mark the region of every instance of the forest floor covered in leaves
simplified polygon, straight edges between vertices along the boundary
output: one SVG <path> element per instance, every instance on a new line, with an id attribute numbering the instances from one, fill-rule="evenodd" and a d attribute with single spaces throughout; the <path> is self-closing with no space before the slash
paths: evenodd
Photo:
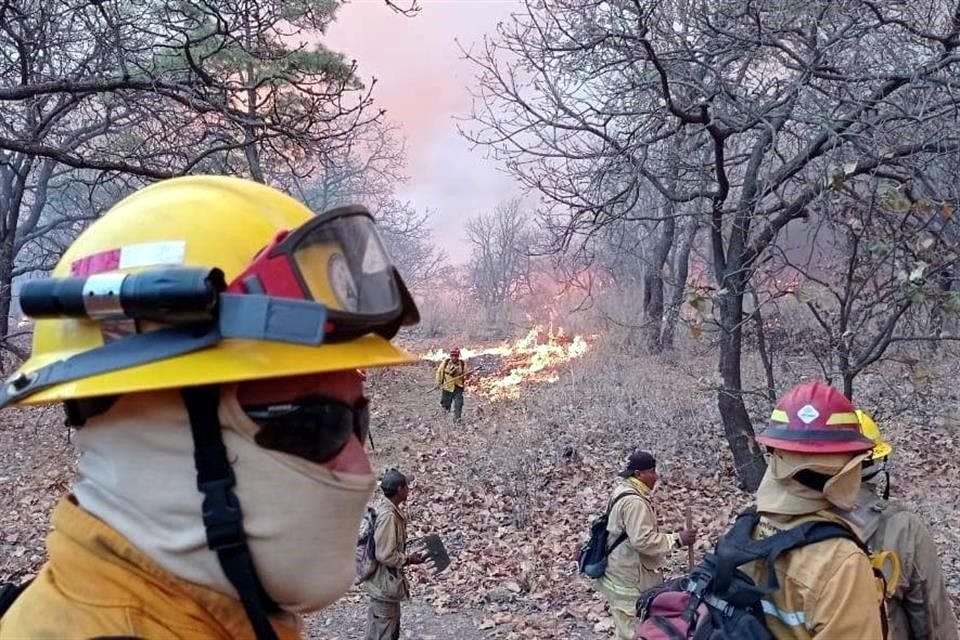
<path id="1" fill-rule="evenodd" d="M 463 640 L 486 638 L 609 638 L 613 627 L 600 597 L 576 574 L 575 557 L 591 515 L 601 510 L 625 455 L 635 447 L 647 447 L 657 453 L 662 480 L 656 495 L 662 527 L 680 528 L 688 510 L 702 533 L 696 549 L 699 558 L 751 498 L 736 487 L 730 456 L 716 417 L 715 393 L 705 388 L 704 373 L 715 370 L 714 359 L 706 350 L 676 358 L 629 356 L 610 345 L 597 344 L 587 356 L 563 368 L 556 384 L 529 385 L 519 400 L 494 402 L 468 395 L 464 423 L 457 426 L 440 415 L 437 394 L 432 393 L 432 364 L 369 373 L 376 470 L 392 465 L 415 476 L 408 507 L 411 536 L 440 533 L 453 563 L 439 576 L 421 566 L 411 571 L 413 601 L 405 605 L 402 637 L 426 640 L 453 637 Z M 58 408 L 4 411 L 0 425 L 0 579 L 23 578 L 35 571 L 44 557 L 43 540 L 52 503 L 69 487 L 76 459 Z M 960 464 L 954 454 L 960 426 L 951 416 L 918 422 L 905 414 L 883 426 L 896 447 L 894 497 L 906 500 L 926 517 L 936 537 L 955 608 L 960 609 Z M 308 637 L 324 640 L 362 639 L 367 600 L 356 589 L 330 609 L 308 617 Z M 676 553 L 667 572 L 679 574 L 686 566 L 686 554 Z"/>

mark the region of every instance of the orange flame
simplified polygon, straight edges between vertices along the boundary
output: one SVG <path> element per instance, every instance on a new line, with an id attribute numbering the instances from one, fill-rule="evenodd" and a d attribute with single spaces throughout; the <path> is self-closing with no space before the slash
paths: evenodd
<path id="1" fill-rule="evenodd" d="M 492 371 L 481 370 L 471 376 L 467 385 L 479 393 L 492 399 L 518 398 L 521 385 L 531 381 L 554 383 L 560 378 L 554 369 L 558 365 L 582 357 L 588 350 L 590 345 L 585 337 L 578 335 L 568 338 L 561 327 L 554 332 L 552 327 L 546 330 L 541 326 L 536 326 L 524 337 L 512 343 L 505 342 L 497 346 L 484 348 L 461 348 L 461 358 L 469 364 L 469 359 L 488 355 L 501 357 L 503 361 Z M 425 360 L 439 362 L 449 355 L 440 348 L 421 357 Z"/>

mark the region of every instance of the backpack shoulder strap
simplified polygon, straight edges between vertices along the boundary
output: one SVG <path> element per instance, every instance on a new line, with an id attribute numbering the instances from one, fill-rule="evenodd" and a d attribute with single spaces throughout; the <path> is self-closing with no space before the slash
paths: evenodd
<path id="1" fill-rule="evenodd" d="M 886 595 L 886 580 L 884 574 L 873 564 L 870 551 L 866 543 L 857 536 L 851 528 L 840 523 L 826 520 L 817 520 L 804 523 L 785 533 L 790 533 L 800 530 L 792 541 L 793 545 L 780 551 L 777 555 L 791 549 L 833 538 L 843 538 L 851 541 L 863 552 L 871 566 L 874 576 L 882 582 L 882 597 Z M 882 638 L 885 640 L 889 634 L 889 624 L 887 616 L 886 601 L 881 597 L 880 614 L 882 626 Z M 774 578 L 767 583 L 776 581 L 775 571 L 769 571 L 769 575 Z M 768 560 L 771 567 L 774 560 Z"/>
<path id="2" fill-rule="evenodd" d="M 781 554 L 799 547 L 833 538 L 847 538 L 869 555 L 867 548 L 851 528 L 840 523 L 828 520 L 811 520 L 781 531 L 769 537 L 758 539 L 753 539 L 753 532 L 761 519 L 756 510 L 752 509 L 739 515 L 734 525 L 722 541 L 737 548 L 750 548 L 750 555 L 765 558 L 772 561 Z"/>
<path id="3" fill-rule="evenodd" d="M 753 539 L 753 532 L 760 519 L 759 513 L 752 509 L 740 515 L 731 530 L 717 545 L 717 558 L 719 581 L 724 584 L 723 576 L 732 577 L 734 569 L 751 561 L 763 559 L 771 569 L 775 562 L 782 554 L 801 547 L 834 538 L 844 538 L 852 541 L 869 557 L 866 546 L 854 533 L 850 528 L 839 523 L 825 520 L 808 521 L 765 538 Z M 780 587 L 775 571 L 769 570 L 766 591 L 771 593 Z"/>
<path id="4" fill-rule="evenodd" d="M 861 541 L 851 528 L 840 523 L 827 520 L 814 520 L 802 523 L 788 530 L 783 531 L 764 540 L 767 548 L 767 560 L 771 563 L 780 555 L 791 550 L 804 546 L 835 538 L 843 538 L 849 540 L 855 544 L 869 557 L 870 553 L 865 543 Z"/>
<path id="5" fill-rule="evenodd" d="M 716 564 L 713 579 L 714 592 L 749 600 L 762 597 L 779 589 L 779 582 L 773 566 L 777 558 L 784 553 L 811 544 L 835 538 L 850 540 L 870 559 L 870 553 L 867 546 L 849 526 L 831 520 L 815 520 L 804 522 L 790 529 L 784 530 L 766 538 L 754 540 L 752 534 L 760 519 L 754 508 L 740 515 L 729 533 L 719 540 L 712 561 Z M 766 587 L 740 584 L 736 586 L 732 581 L 736 568 L 753 560 L 764 560 L 768 566 Z M 883 624 L 883 638 L 888 638 L 888 626 L 885 607 L 881 602 L 881 617 Z M 728 595 L 728 590 L 735 592 Z"/>
<path id="6" fill-rule="evenodd" d="M 641 497 L 639 493 L 633 490 L 629 490 L 621 493 L 614 497 L 609 506 L 607 513 L 608 517 L 612 511 L 613 507 L 622 499 L 630 496 L 634 496 Z"/>
<path id="7" fill-rule="evenodd" d="M 612 501 L 607 511 L 606 517 L 608 519 L 615 505 L 622 499 L 629 496 L 634 496 L 641 497 L 640 494 L 634 491 L 626 491 L 616 496 Z M 621 544 L 626 540 L 628 536 L 624 530 L 617 538 L 609 548 L 605 551 L 605 555 L 609 555 L 611 553 Z"/>
<path id="8" fill-rule="evenodd" d="M 0 585 L 0 620 L 15 601 L 22 593 L 34 580 L 32 579 L 20 584 L 8 583 Z"/>

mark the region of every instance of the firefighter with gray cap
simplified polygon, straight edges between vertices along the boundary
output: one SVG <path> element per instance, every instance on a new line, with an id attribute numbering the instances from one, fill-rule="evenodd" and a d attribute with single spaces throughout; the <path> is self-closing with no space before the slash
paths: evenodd
<path id="1" fill-rule="evenodd" d="M 410 598 L 409 587 L 404 570 L 406 566 L 420 564 L 426 561 L 426 554 L 422 551 L 406 552 L 408 519 L 401 508 L 408 497 L 410 484 L 414 476 L 408 476 L 395 469 L 387 469 L 379 483 L 384 496 L 376 503 L 374 537 L 377 566 L 373 573 L 364 581 L 363 586 L 370 596 L 367 631 L 364 640 L 398 640 L 400 636 L 400 603 Z"/>

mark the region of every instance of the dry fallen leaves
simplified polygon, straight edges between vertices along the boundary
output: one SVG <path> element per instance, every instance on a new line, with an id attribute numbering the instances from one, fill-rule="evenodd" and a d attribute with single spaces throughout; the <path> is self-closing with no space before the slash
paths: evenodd
<path id="1" fill-rule="evenodd" d="M 519 401 L 493 404 L 468 396 L 464 424 L 455 425 L 439 413 L 436 396 L 423 393 L 432 386 L 430 365 L 380 372 L 369 381 L 377 468 L 395 465 L 416 475 L 410 502 L 411 536 L 440 533 L 453 561 L 439 576 L 420 568 L 410 571 L 416 601 L 429 603 L 438 616 L 467 612 L 476 620 L 477 638 L 610 638 L 612 623 L 603 601 L 577 573 L 574 561 L 592 515 L 599 513 L 616 481 L 615 470 L 632 447 L 655 450 L 663 476 L 656 500 L 662 526 L 667 530 L 681 527 L 688 509 L 700 531 L 698 559 L 751 497 L 736 489 L 731 462 L 715 416 L 715 397 L 699 388 L 695 379 L 714 363 L 674 365 L 600 349 L 562 371 L 557 384 L 528 389 Z M 69 444 L 58 410 L 4 412 L 0 426 L 0 579 L 32 576 L 43 559 L 49 512 L 72 478 L 75 452 Z M 957 426 L 938 427 L 929 423 L 899 424 L 888 431 L 896 443 L 897 490 L 927 518 L 939 545 L 950 590 L 960 593 L 960 491 L 955 482 L 960 465 L 952 456 Z M 677 574 L 686 570 L 685 553 L 673 554 L 667 573 Z M 354 591 L 342 602 L 360 611 L 367 605 L 364 594 Z M 328 637 L 353 637 L 357 629 L 345 628 Z M 441 628 L 432 635 L 445 638 Z M 424 639 L 431 634 L 415 629 Z"/>

